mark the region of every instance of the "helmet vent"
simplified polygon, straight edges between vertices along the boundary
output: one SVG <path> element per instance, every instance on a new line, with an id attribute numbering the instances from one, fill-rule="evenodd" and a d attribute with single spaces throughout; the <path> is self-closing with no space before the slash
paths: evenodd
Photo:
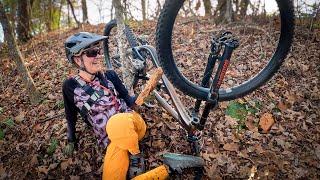
<path id="1" fill-rule="evenodd" d="M 69 48 L 71 48 L 77 44 L 78 43 L 68 43 L 67 46 Z"/>

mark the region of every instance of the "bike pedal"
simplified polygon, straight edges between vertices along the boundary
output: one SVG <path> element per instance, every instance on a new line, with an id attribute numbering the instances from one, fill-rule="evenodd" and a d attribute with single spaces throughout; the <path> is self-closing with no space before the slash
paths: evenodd
<path id="1" fill-rule="evenodd" d="M 200 157 L 196 156 L 182 154 L 172 153 L 165 153 L 164 155 L 163 153 L 164 163 L 165 164 L 171 168 L 171 170 L 176 171 L 181 174 L 183 169 L 190 168 L 203 167 L 205 164 L 204 160 Z"/>

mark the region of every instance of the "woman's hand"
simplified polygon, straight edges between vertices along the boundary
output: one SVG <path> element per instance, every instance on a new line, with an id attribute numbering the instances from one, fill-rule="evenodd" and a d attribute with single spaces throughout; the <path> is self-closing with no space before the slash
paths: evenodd
<path id="1" fill-rule="evenodd" d="M 132 107 L 131 105 L 131 109 L 137 112 L 141 111 L 140 110 L 141 106 L 138 105 L 134 103 Z"/>

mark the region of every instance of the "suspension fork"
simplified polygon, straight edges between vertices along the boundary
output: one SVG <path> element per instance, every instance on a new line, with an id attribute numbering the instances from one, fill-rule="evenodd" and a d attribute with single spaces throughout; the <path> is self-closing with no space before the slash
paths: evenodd
<path id="1" fill-rule="evenodd" d="M 211 77 L 216 61 L 218 58 L 219 57 L 215 54 L 211 53 L 210 54 L 208 58 L 208 61 L 201 84 L 202 87 L 204 87 L 208 88 L 209 86 L 210 77 Z M 202 100 L 198 99 L 197 98 L 193 112 L 194 113 L 193 116 L 195 119 L 198 115 L 199 111 Z"/>
<path id="2" fill-rule="evenodd" d="M 218 104 L 219 96 L 218 92 L 221 85 L 225 76 L 228 66 L 229 66 L 232 53 L 239 45 L 239 41 L 236 39 L 230 39 L 224 42 L 223 43 L 224 47 L 224 51 L 222 56 L 216 73 L 212 83 L 210 86 L 210 91 L 209 91 L 207 100 L 199 122 L 196 127 L 200 130 L 203 130 L 209 114 L 212 109 L 216 108 Z"/>

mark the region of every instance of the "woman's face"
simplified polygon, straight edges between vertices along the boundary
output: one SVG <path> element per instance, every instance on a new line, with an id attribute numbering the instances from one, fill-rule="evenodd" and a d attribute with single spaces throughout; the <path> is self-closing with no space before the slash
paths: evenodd
<path id="1" fill-rule="evenodd" d="M 85 50 L 81 55 L 83 59 L 83 63 L 82 66 L 84 66 L 88 72 L 94 74 L 102 70 L 102 66 L 103 52 L 101 48 L 90 48 L 92 49 Z M 81 66 L 81 59 L 79 56 L 76 61 L 79 66 Z"/>

